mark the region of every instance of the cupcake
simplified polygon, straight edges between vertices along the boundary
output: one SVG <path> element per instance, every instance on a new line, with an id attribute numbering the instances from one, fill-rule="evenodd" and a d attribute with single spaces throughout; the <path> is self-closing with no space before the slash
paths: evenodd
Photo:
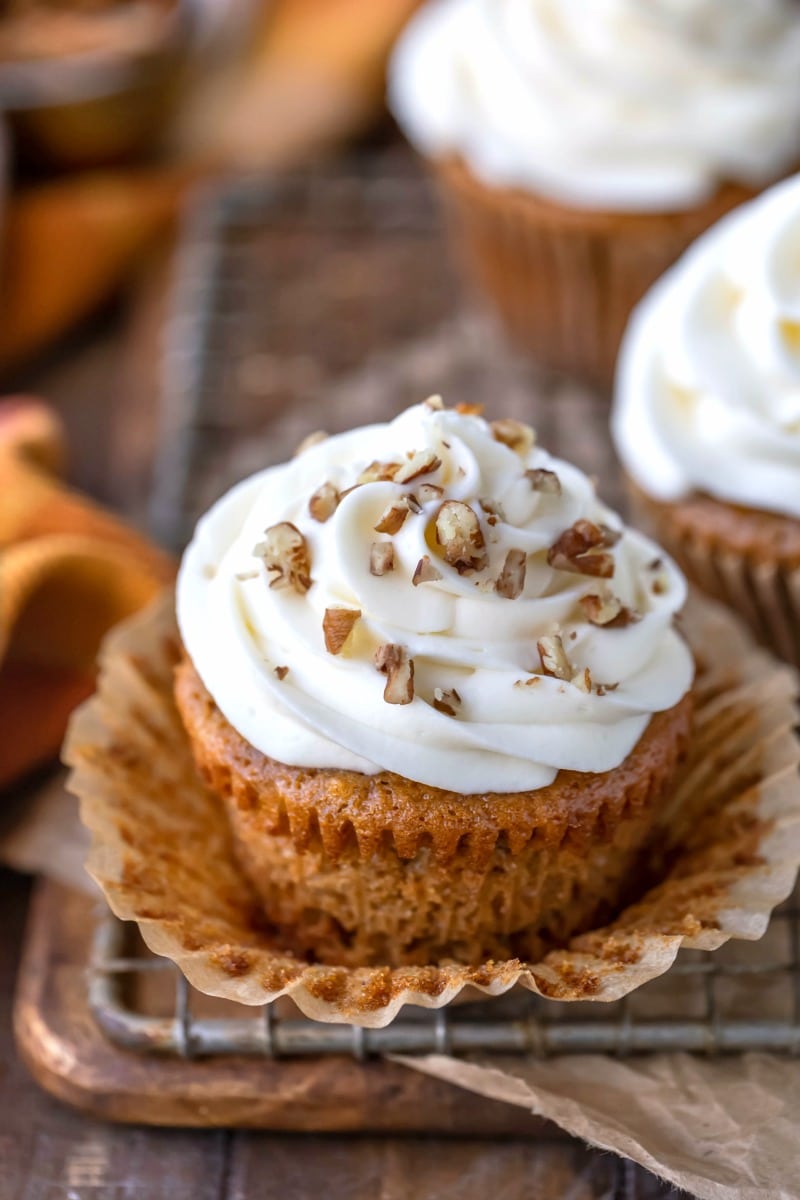
<path id="1" fill-rule="evenodd" d="M 793 169 L 800 158 L 800 9 L 790 0 L 658 0 L 616 0 L 602 5 L 550 0 L 434 0 L 410 22 L 396 49 L 390 70 L 389 101 L 400 124 L 440 178 L 469 272 L 493 299 L 512 336 L 546 366 L 575 372 L 603 386 L 610 385 L 617 349 L 630 311 L 647 289 L 698 235 L 730 209 Z"/>
<path id="2" fill-rule="evenodd" d="M 617 448 L 629 476 L 639 514 L 697 584 L 738 611 L 764 643 L 790 662 L 800 665 L 800 176 L 782 183 L 730 215 L 705 234 L 647 296 L 633 316 L 621 351 L 612 426 Z"/>
<path id="3" fill-rule="evenodd" d="M 295 955 L 346 966 L 487 962 L 518 956 L 529 961 L 608 918 L 645 887 L 659 809 L 670 793 L 690 736 L 693 658 L 673 622 L 686 597 L 684 578 L 660 549 L 602 505 L 586 475 L 537 447 L 532 429 L 509 419 L 490 423 L 472 411 L 446 410 L 435 397 L 393 420 L 316 442 L 286 464 L 258 473 L 226 494 L 202 520 L 181 563 L 176 609 L 184 654 L 176 673 L 175 698 L 196 763 L 210 791 L 227 812 L 238 858 L 280 943 Z"/>

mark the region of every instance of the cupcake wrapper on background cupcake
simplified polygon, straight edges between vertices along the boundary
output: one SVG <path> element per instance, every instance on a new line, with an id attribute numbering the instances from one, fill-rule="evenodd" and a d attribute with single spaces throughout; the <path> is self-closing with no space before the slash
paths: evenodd
<path id="1" fill-rule="evenodd" d="M 794 549 L 780 533 L 787 533 L 800 548 L 800 530 L 791 519 L 768 514 L 738 514 L 736 509 L 706 498 L 677 506 L 652 500 L 633 485 L 629 485 L 636 521 L 653 535 L 678 563 L 692 583 L 736 612 L 748 625 L 757 639 L 785 661 L 800 668 L 800 568 Z M 765 526 L 760 542 L 745 536 L 753 521 Z M 731 522 L 738 522 L 738 544 L 725 544 Z M 713 525 L 715 513 L 725 519 L 726 525 L 709 537 L 708 524 Z"/>
<path id="2" fill-rule="evenodd" d="M 433 164 L 453 227 L 454 242 L 468 273 L 493 301 L 513 340 L 547 368 L 574 373 L 605 389 L 611 387 L 618 348 L 631 310 L 653 283 L 702 232 L 732 208 L 753 196 L 751 190 L 727 184 L 702 206 L 676 213 L 607 213 L 565 207 L 532 194 L 484 185 L 457 159 L 443 159 Z"/>
<path id="3" fill-rule="evenodd" d="M 238 865 L 224 808 L 201 784 L 173 698 L 172 677 L 180 653 L 170 596 L 113 634 L 104 653 L 99 691 L 74 720 L 65 752 L 84 820 L 93 835 L 89 867 L 119 917 L 136 920 L 149 947 L 173 960 L 198 990 L 248 1004 L 261 1004 L 288 994 L 307 1016 L 380 1028 L 390 1022 L 404 1004 L 441 1008 L 469 986 L 494 996 L 517 984 L 558 1000 L 616 999 L 667 970 L 681 946 L 714 949 L 733 937 L 756 938 L 764 932 L 772 908 L 791 892 L 800 859 L 800 746 L 792 730 L 797 718 L 794 675 L 754 648 L 737 623 L 717 607 L 694 599 L 683 620 L 687 636 L 700 653 L 693 738 L 685 773 L 664 804 L 662 817 L 663 879 L 605 928 L 581 935 L 537 962 L 489 961 L 476 966 L 353 967 L 311 964 L 276 947 L 264 927 L 259 904 Z"/>

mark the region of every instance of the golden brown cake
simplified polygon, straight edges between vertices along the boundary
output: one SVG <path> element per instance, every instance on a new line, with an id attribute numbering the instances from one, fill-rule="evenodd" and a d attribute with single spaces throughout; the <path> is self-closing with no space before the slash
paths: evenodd
<path id="1" fill-rule="evenodd" d="M 204 780 L 226 805 L 240 861 L 262 899 L 266 913 L 289 949 L 322 962 L 358 966 L 438 963 L 449 959 L 470 964 L 516 957 L 532 962 L 576 933 L 604 923 L 642 886 L 643 867 L 662 801 L 690 738 L 691 704 L 688 696 L 667 712 L 656 714 L 632 752 L 618 769 L 602 774 L 561 771 L 552 785 L 529 792 L 468 795 L 428 787 L 387 771 L 374 774 L 287 766 L 258 752 L 225 720 L 187 659 L 177 671 L 176 700 Z"/>
<path id="2" fill-rule="evenodd" d="M 284 946 L 319 961 L 343 965 L 466 963 L 519 956 L 529 959 L 606 919 L 647 884 L 649 843 L 689 739 L 692 657 L 671 623 L 686 594 L 681 575 L 653 543 L 619 524 L 581 472 L 538 449 L 532 429 L 514 420 L 488 422 L 472 411 L 452 411 L 436 397 L 386 424 L 319 441 L 290 462 L 241 483 L 204 517 L 181 566 L 177 610 L 186 655 L 175 680 L 177 704 L 203 779 L 227 810 L 239 858 Z"/>

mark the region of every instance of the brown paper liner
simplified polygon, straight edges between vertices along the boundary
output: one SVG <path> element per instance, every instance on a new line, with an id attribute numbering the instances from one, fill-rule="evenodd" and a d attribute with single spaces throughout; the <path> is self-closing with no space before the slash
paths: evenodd
<path id="1" fill-rule="evenodd" d="M 656 540 L 676 560 L 692 583 L 734 611 L 747 623 L 757 640 L 787 662 L 800 668 L 800 569 L 792 554 L 783 559 L 772 553 L 771 540 L 766 534 L 758 545 L 743 538 L 739 546 L 724 546 L 725 530 L 720 530 L 717 537 L 711 538 L 708 530 L 682 515 L 680 520 L 674 519 L 672 505 L 651 500 L 631 483 L 629 490 L 636 523 L 653 533 Z"/>
<path id="2" fill-rule="evenodd" d="M 682 621 L 699 658 L 695 729 L 687 768 L 663 813 L 663 880 L 606 927 L 578 937 L 534 964 L 513 960 L 464 966 L 350 968 L 309 964 L 277 948 L 264 928 L 259 906 L 236 862 L 224 809 L 200 782 L 172 697 L 172 675 L 179 651 L 171 594 L 112 634 L 103 653 L 98 693 L 74 717 L 64 753 L 72 771 L 70 787 L 80 797 L 82 818 L 93 836 L 88 866 L 118 916 L 136 921 L 150 949 L 172 959 L 199 991 L 256 1006 L 287 994 L 311 1018 L 377 1027 L 387 1025 L 405 1003 L 439 1009 L 470 985 L 491 996 L 517 985 L 558 1000 L 615 1000 L 668 969 L 681 946 L 714 950 L 732 937 L 759 938 L 773 907 L 790 893 L 800 861 L 800 745 L 794 733 L 796 678 L 753 645 L 736 621 L 716 606 L 694 597 Z"/>
<path id="3" fill-rule="evenodd" d="M 484 185 L 458 160 L 449 159 L 433 163 L 454 226 L 455 244 L 462 250 L 467 271 L 494 302 L 512 338 L 545 367 L 574 373 L 606 389 L 611 385 L 619 345 L 631 311 L 647 290 L 701 233 L 732 208 L 753 196 L 752 190 L 726 184 L 707 202 L 690 210 L 673 213 L 610 213 L 568 208 L 529 193 Z"/>

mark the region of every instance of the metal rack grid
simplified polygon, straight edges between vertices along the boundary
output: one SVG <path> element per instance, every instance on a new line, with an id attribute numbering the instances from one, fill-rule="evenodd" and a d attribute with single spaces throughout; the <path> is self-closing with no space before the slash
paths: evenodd
<path id="1" fill-rule="evenodd" d="M 489 399 L 502 390 L 505 410 L 530 418 L 529 402 L 536 393 L 534 419 L 543 444 L 556 451 L 568 439 L 570 457 L 603 479 L 606 496 L 620 508 L 625 504 L 607 434 L 607 411 L 601 399 L 567 381 L 543 376 L 515 359 L 460 300 L 446 266 L 440 219 L 428 187 L 406 163 L 371 159 L 368 164 L 292 176 L 278 183 L 244 181 L 201 198 L 187 217 L 163 354 L 163 426 L 151 515 L 155 534 L 177 549 L 184 543 L 199 512 L 249 468 L 282 460 L 322 416 L 330 432 L 398 410 L 421 379 L 438 370 L 469 401 Z M 348 1053 L 360 1058 L 387 1053 L 484 1052 L 545 1055 L 590 1052 L 625 1054 L 675 1050 L 712 1054 L 765 1050 L 800 1053 L 800 900 L 797 895 L 777 912 L 764 939 L 757 943 L 734 943 L 713 954 L 683 951 L 670 972 L 622 1001 L 605 1005 L 557 1003 L 522 991 L 485 1003 L 459 1005 L 434 1013 L 409 1009 L 383 1031 L 318 1024 L 277 1006 L 256 1010 L 231 1005 L 222 1016 L 197 1013 L 203 1000 L 169 961 L 132 946 L 130 928 L 106 913 L 98 923 L 89 978 L 90 1008 L 110 1040 L 129 1049 L 186 1056 L 286 1056 Z M 308 299 L 291 293 L 305 273 L 324 295 L 326 264 L 338 254 L 344 261 L 346 288 L 334 280 L 331 295 L 307 317 Z M 140 1007 L 136 984 L 153 973 L 174 985 L 174 1001 L 159 1016 Z M 297 346 L 312 337 L 319 367 L 315 379 L 286 382 L 285 363 L 298 364 Z M 387 264 L 404 270 L 382 315 L 378 311 L 386 293 L 386 245 L 396 248 Z M 327 328 L 332 307 L 343 292 L 352 328 Z M 254 397 L 246 364 L 262 369 Z M 418 277 L 420 302 L 401 302 Z M 376 391 L 384 408 L 374 412 Z"/>

